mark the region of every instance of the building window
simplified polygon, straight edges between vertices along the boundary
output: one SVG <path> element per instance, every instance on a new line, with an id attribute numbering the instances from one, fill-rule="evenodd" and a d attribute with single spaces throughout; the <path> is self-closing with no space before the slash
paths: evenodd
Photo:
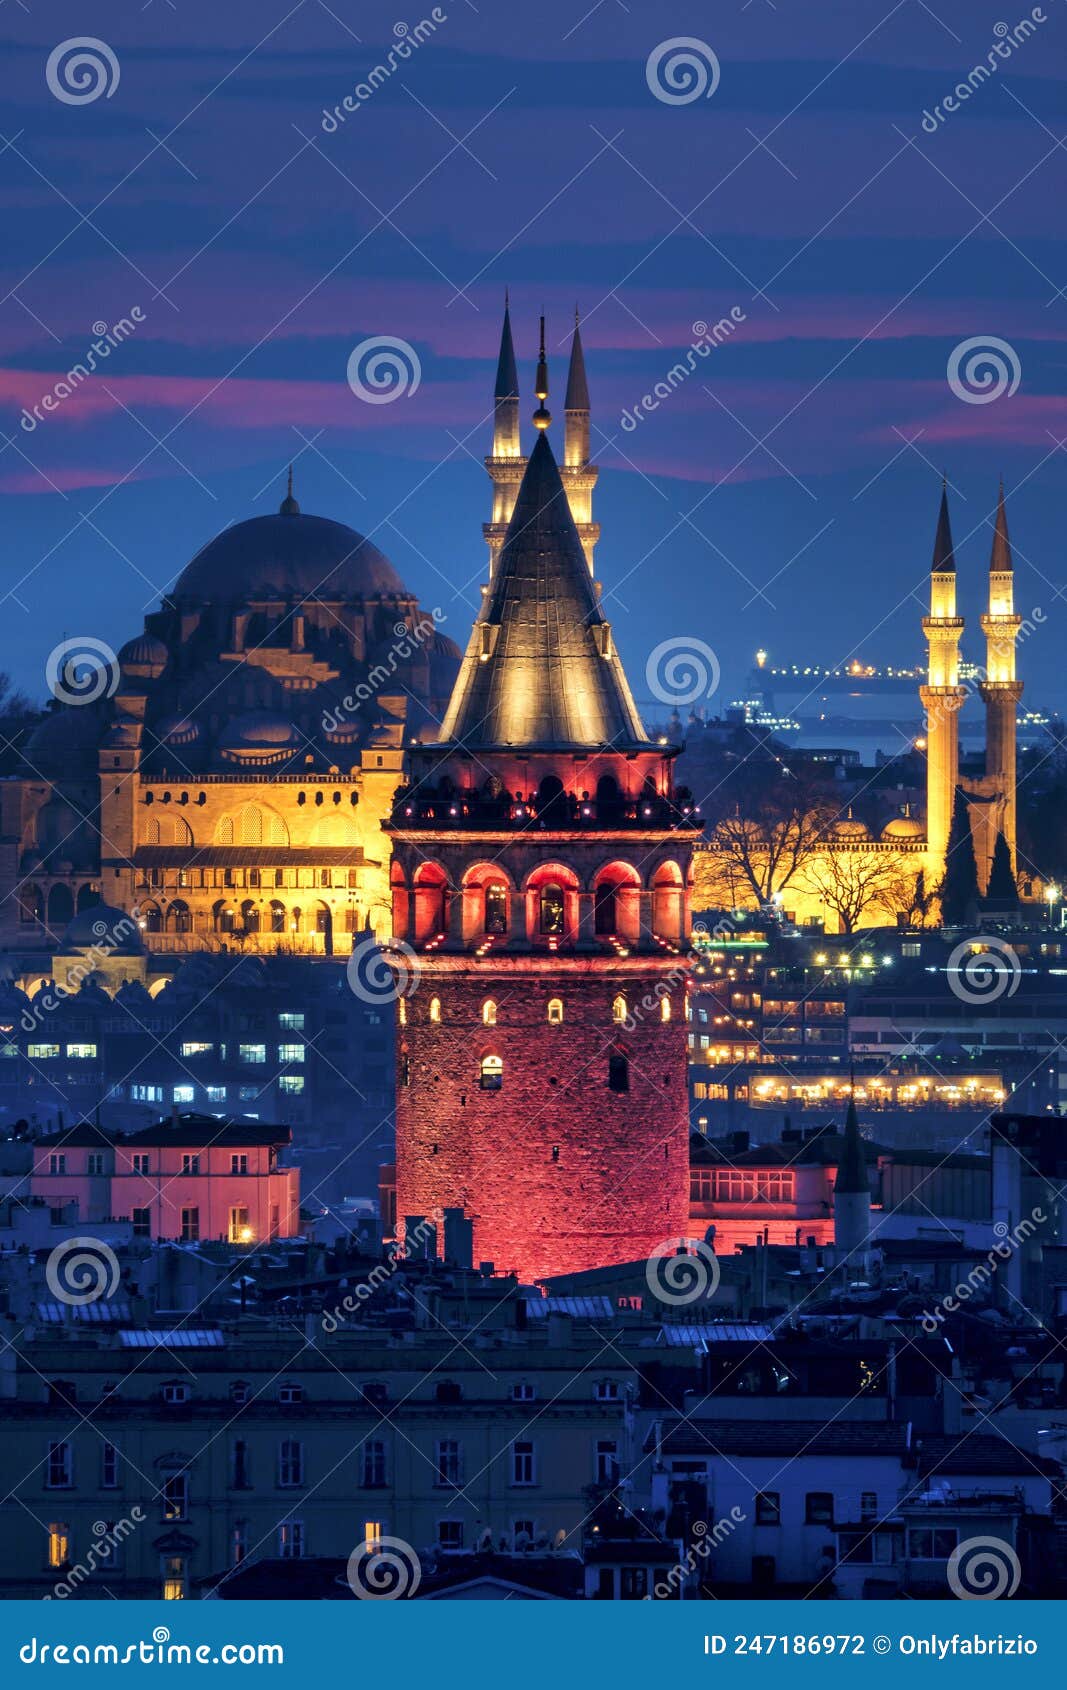
<path id="1" fill-rule="evenodd" d="M 244 1064 L 257 1065 L 265 1063 L 266 1059 L 266 1044 L 250 1043 L 240 1043 L 238 1049 L 239 1061 Z"/>
<path id="2" fill-rule="evenodd" d="M 947 1560 L 956 1549 L 959 1535 L 957 1528 L 911 1528 L 908 1532 L 908 1558 L 912 1560 L 941 1561 Z"/>
<path id="3" fill-rule="evenodd" d="M 54 1522 L 48 1525 L 48 1566 L 54 1570 L 63 1567 L 70 1561 L 70 1528 L 66 1523 Z"/>
<path id="4" fill-rule="evenodd" d="M 305 1045 L 301 1043 L 288 1043 L 278 1045 L 278 1058 L 280 1063 L 301 1064 L 305 1059 Z"/>
<path id="5" fill-rule="evenodd" d="M 87 1172 L 89 1176 L 100 1176 L 104 1174 L 104 1152 L 89 1152 L 87 1159 Z"/>
<path id="6" fill-rule="evenodd" d="M 280 1559 L 301 1559 L 306 1553 L 306 1542 L 304 1522 L 291 1520 L 280 1523 L 278 1542 Z"/>
<path id="7" fill-rule="evenodd" d="M 305 1079 L 303 1075 L 281 1075 L 278 1079 L 278 1086 L 281 1093 L 288 1095 L 297 1095 L 302 1094 L 305 1088 Z"/>
<path id="8" fill-rule="evenodd" d="M 49 1155 L 49 1175 L 65 1175 L 66 1171 L 66 1159 L 65 1154 L 56 1154 L 54 1153 Z"/>
<path id="9" fill-rule="evenodd" d="M 496 1025 L 497 1021 L 497 1005 L 493 999 L 486 999 L 482 1006 L 482 1021 L 484 1025 L 491 1026 Z"/>
<path id="10" fill-rule="evenodd" d="M 386 1449 L 383 1440 L 370 1439 L 363 1444 L 361 1452 L 361 1489 L 380 1488 L 386 1485 Z"/>
<path id="11" fill-rule="evenodd" d="M 513 1486 L 533 1485 L 535 1481 L 535 1448 L 532 1440 L 517 1440 L 511 1445 L 511 1482 Z"/>
<path id="12" fill-rule="evenodd" d="M 805 1518 L 807 1524 L 832 1526 L 834 1517 L 834 1499 L 832 1493 L 820 1492 L 812 1492 L 806 1494 L 806 1505 Z"/>
<path id="13" fill-rule="evenodd" d="M 767 1491 L 769 1492 L 757 1492 L 755 1502 L 756 1506 L 755 1523 L 759 1525 L 780 1525 L 781 1521 L 780 1508 L 780 1493 Z"/>
<path id="14" fill-rule="evenodd" d="M 513 1519 L 512 1530 L 513 1545 L 516 1550 L 528 1547 L 535 1535 L 535 1523 L 533 1519 L 526 1517 Z"/>
<path id="15" fill-rule="evenodd" d="M 234 1522 L 231 1533 L 231 1565 L 235 1567 L 241 1565 L 245 1560 L 248 1549 L 248 1522 L 242 1519 Z"/>
<path id="16" fill-rule="evenodd" d="M 40 1060 L 60 1057 L 60 1048 L 59 1044 L 43 1043 L 32 1043 L 27 1046 L 27 1055 L 32 1060 Z"/>
<path id="17" fill-rule="evenodd" d="M 162 1596 L 164 1600 L 179 1600 L 186 1598 L 186 1562 L 183 1556 L 169 1556 L 163 1558 Z"/>
<path id="18" fill-rule="evenodd" d="M 73 1484 L 73 1471 L 72 1446 L 67 1441 L 56 1441 L 49 1444 L 48 1450 L 46 1484 L 47 1488 L 70 1488 Z"/>
<path id="19" fill-rule="evenodd" d="M 462 1481 L 462 1447 L 457 1439 L 437 1439 L 435 1447 L 435 1484 L 439 1486 L 459 1486 Z"/>
<path id="20" fill-rule="evenodd" d="M 252 1230 L 249 1224 L 249 1212 L 246 1206 L 232 1206 L 229 1211 L 228 1239 L 231 1244 L 251 1242 L 253 1237 Z"/>
<path id="21" fill-rule="evenodd" d="M 66 1044 L 66 1057 L 79 1060 L 92 1059 L 97 1056 L 97 1045 L 93 1043 L 76 1042 Z"/>
<path id="22" fill-rule="evenodd" d="M 860 1519 L 865 1520 L 872 1520 L 878 1518 L 878 1502 L 877 1493 L 871 1492 L 862 1492 L 860 1503 Z"/>
<path id="23" fill-rule="evenodd" d="M 514 1402 L 531 1402 L 535 1400 L 536 1394 L 534 1385 L 527 1381 L 513 1383 L 511 1387 L 511 1397 Z"/>
<path id="24" fill-rule="evenodd" d="M 150 1170 L 150 1156 L 146 1153 L 134 1153 L 132 1156 L 132 1170 L 134 1174 L 141 1175 L 147 1175 Z"/>
<path id="25" fill-rule="evenodd" d="M 629 1093 L 629 1062 L 625 1054 L 618 1052 L 611 1052 L 608 1058 L 608 1085 L 611 1090 L 618 1093 Z"/>
<path id="26" fill-rule="evenodd" d="M 180 1084 L 172 1087 L 172 1102 L 177 1103 L 193 1103 L 195 1098 L 195 1087 L 187 1084 Z"/>
<path id="27" fill-rule="evenodd" d="M 187 1154 L 182 1156 L 182 1163 L 181 1172 L 183 1176 L 198 1176 L 200 1173 L 200 1158 L 198 1154 Z"/>
<path id="28" fill-rule="evenodd" d="M 248 1441 L 242 1438 L 237 1438 L 232 1441 L 231 1459 L 232 1488 L 242 1490 L 250 1489 L 251 1485 Z"/>
<path id="29" fill-rule="evenodd" d="M 188 1516 L 188 1475 L 184 1472 L 169 1475 L 164 1478 L 161 1491 L 162 1517 L 165 1522 L 184 1522 Z"/>
<path id="30" fill-rule="evenodd" d="M 490 883 L 485 890 L 485 930 L 487 934 L 501 936 L 506 935 L 508 929 L 507 918 L 507 888 L 501 883 Z"/>
<path id="31" fill-rule="evenodd" d="M 429 1019 L 431 1023 L 439 1023 L 441 1020 L 441 1002 L 438 996 L 430 999 L 429 1010 Z"/>
<path id="32" fill-rule="evenodd" d="M 564 1015 L 563 1001 L 559 998 L 553 998 L 548 1001 L 547 1008 L 547 1020 L 550 1025 L 559 1025 L 563 1023 Z"/>
<path id="33" fill-rule="evenodd" d="M 503 1074 L 503 1063 L 501 1057 L 494 1055 L 488 1055 L 482 1058 L 480 1066 L 480 1085 L 483 1090 L 497 1090 L 502 1089 Z"/>
<path id="34" fill-rule="evenodd" d="M 620 1570 L 620 1600 L 644 1600 L 648 1593 L 648 1569 L 643 1567 L 625 1567 Z"/>
<path id="35" fill-rule="evenodd" d="M 200 1041 L 187 1041 L 180 1044 L 180 1053 L 183 1058 L 188 1058 L 211 1053 L 214 1047 L 212 1043 Z"/>
<path id="36" fill-rule="evenodd" d="M 302 1485 L 304 1480 L 304 1461 L 302 1444 L 297 1440 L 287 1439 L 280 1442 L 278 1464 L 278 1483 L 280 1488 L 292 1488 Z"/>
<path id="37" fill-rule="evenodd" d="M 611 1379 L 604 1379 L 596 1382 L 594 1393 L 595 1400 L 599 1402 L 615 1402 L 619 1400 L 620 1392 L 618 1382 Z"/>
<path id="38" fill-rule="evenodd" d="M 198 1207 L 183 1207 L 181 1211 L 181 1242 L 198 1242 L 200 1237 L 199 1212 Z"/>
<path id="39" fill-rule="evenodd" d="M 102 1445 L 101 1462 L 101 1488 L 115 1488 L 118 1484 L 118 1448 L 112 1443 L 106 1442 Z"/>
<path id="40" fill-rule="evenodd" d="M 612 1008 L 612 1020 L 617 1025 L 624 1023 L 627 1019 L 628 1011 L 626 998 L 621 993 L 613 997 Z"/>
<path id="41" fill-rule="evenodd" d="M 231 1154 L 230 1175 L 247 1175 L 248 1171 L 248 1157 L 246 1153 Z"/>
<path id="42" fill-rule="evenodd" d="M 279 1028 L 284 1031 L 303 1032 L 305 1025 L 305 1016 L 303 1012 L 286 1011 L 278 1013 L 278 1020 Z"/>
<path id="43" fill-rule="evenodd" d="M 163 1383 L 161 1394 L 163 1402 L 169 1405 L 180 1405 L 188 1402 L 191 1394 L 189 1385 L 185 1381 L 179 1380 L 174 1380 Z"/>
<path id="44" fill-rule="evenodd" d="M 464 1546 L 464 1527 L 462 1521 L 446 1520 L 438 1521 L 437 1530 L 437 1539 L 440 1548 L 445 1551 L 461 1551 Z"/>
<path id="45" fill-rule="evenodd" d="M 562 888 L 556 883 L 550 882 L 541 889 L 539 903 L 539 930 L 542 935 L 547 937 L 560 936 L 564 933 L 564 897 Z"/>
<path id="46" fill-rule="evenodd" d="M 285 1381 L 279 1386 L 278 1399 L 281 1404 L 298 1404 L 304 1401 L 305 1394 L 303 1385 L 295 1381 Z"/>
<path id="47" fill-rule="evenodd" d="M 135 1207 L 132 1211 L 132 1236 L 137 1237 L 151 1237 L 151 1213 L 148 1207 Z"/>
<path id="48" fill-rule="evenodd" d="M 230 1400 L 236 1404 L 245 1404 L 251 1399 L 251 1387 L 249 1383 L 242 1380 L 232 1382 L 230 1389 Z"/>
<path id="49" fill-rule="evenodd" d="M 672 1012 L 670 995 L 664 995 L 660 1001 L 660 1020 L 665 1023 L 670 1021 Z"/>
<path id="50" fill-rule="evenodd" d="M 598 1485 L 615 1484 L 619 1476 L 618 1445 L 615 1440 L 597 1440 L 595 1448 L 594 1478 Z"/>

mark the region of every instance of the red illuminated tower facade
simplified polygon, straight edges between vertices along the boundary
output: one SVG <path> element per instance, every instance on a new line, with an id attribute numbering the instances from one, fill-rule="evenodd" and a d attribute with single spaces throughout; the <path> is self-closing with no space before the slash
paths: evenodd
<path id="1" fill-rule="evenodd" d="M 650 742 L 636 710 L 592 576 L 589 516 L 580 532 L 548 439 L 547 374 L 541 357 L 536 443 L 521 472 L 439 742 L 412 750 L 410 781 L 398 794 L 391 821 L 394 938 L 415 952 L 418 987 L 398 1001 L 397 1209 L 399 1230 L 416 1215 L 441 1224 L 446 1208 L 462 1209 L 473 1225 L 475 1259 L 530 1279 L 645 1257 L 688 1232 L 688 1124 L 685 997 L 691 853 L 700 822 L 672 781 L 674 749 Z M 575 463 L 581 490 L 587 490 L 596 472 Z"/>

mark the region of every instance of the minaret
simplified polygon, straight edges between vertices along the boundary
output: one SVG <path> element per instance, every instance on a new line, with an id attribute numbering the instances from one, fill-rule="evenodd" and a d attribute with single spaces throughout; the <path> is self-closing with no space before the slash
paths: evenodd
<path id="1" fill-rule="evenodd" d="M 565 425 L 564 454 L 561 474 L 574 520 L 580 535 L 591 573 L 594 573 L 594 549 L 600 534 L 599 525 L 592 521 L 592 497 L 599 471 L 590 461 L 590 403 L 578 314 L 576 309 L 565 402 Z"/>
<path id="2" fill-rule="evenodd" d="M 870 1190 L 865 1153 L 859 1127 L 853 1091 L 849 1099 L 844 1131 L 842 1152 L 836 1174 L 833 1197 L 834 1241 L 836 1250 L 858 1266 L 866 1259 L 870 1229 Z"/>
<path id="3" fill-rule="evenodd" d="M 1023 691 L 1022 682 L 1016 679 L 1015 648 L 1022 618 L 1014 612 L 1012 556 L 1008 532 L 1003 485 L 1001 481 L 990 561 L 988 610 L 980 619 L 986 639 L 986 674 L 978 689 L 986 706 L 986 775 L 1003 794 L 1003 819 L 1001 827 L 1014 865 L 1016 842 L 1016 710 Z"/>
<path id="4" fill-rule="evenodd" d="M 943 873 L 958 775 L 958 714 L 967 692 L 959 683 L 959 648 L 964 622 L 956 613 L 956 573 L 947 501 L 947 486 L 943 485 L 930 579 L 930 614 L 921 622 L 928 647 L 928 683 L 919 689 L 927 720 L 927 804 L 926 827 L 930 883 L 937 884 Z"/>
<path id="5" fill-rule="evenodd" d="M 492 451 L 484 462 L 494 488 L 492 520 L 482 526 L 490 554 L 490 579 L 493 574 L 527 461 L 521 455 L 518 378 L 510 318 L 509 302 L 506 294 L 499 356 L 494 393 L 494 429 Z"/>

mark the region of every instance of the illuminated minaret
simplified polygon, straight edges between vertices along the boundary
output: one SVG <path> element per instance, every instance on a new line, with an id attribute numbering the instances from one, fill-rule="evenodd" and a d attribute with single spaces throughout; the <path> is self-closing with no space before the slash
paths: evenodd
<path id="1" fill-rule="evenodd" d="M 518 379 L 507 295 L 494 393 L 494 429 L 492 451 L 484 462 L 494 488 L 492 519 L 482 527 L 490 555 L 490 578 L 492 578 L 526 465 L 526 460 L 521 453 Z"/>
<path id="2" fill-rule="evenodd" d="M 565 414 L 564 452 L 561 474 L 574 520 L 580 536 L 591 573 L 594 573 L 594 550 L 601 531 L 592 518 L 592 497 L 599 471 L 590 461 L 590 404 L 578 315 L 576 309 L 564 410 Z"/>
<path id="3" fill-rule="evenodd" d="M 922 622 L 928 648 L 927 684 L 919 689 L 927 720 L 927 845 L 933 879 L 940 879 L 944 866 L 958 776 L 958 714 L 967 692 L 959 683 L 959 648 L 964 622 L 956 613 L 956 573 L 947 501 L 947 487 L 943 485 L 930 579 L 930 613 Z"/>
<path id="4" fill-rule="evenodd" d="M 1002 828 L 1014 865 L 1016 838 L 1016 714 L 1024 686 L 1016 677 L 1015 646 L 1022 619 L 1013 610 L 1013 569 L 1003 487 L 1001 482 L 990 562 L 988 610 L 981 618 L 981 626 L 986 637 L 986 674 L 979 689 L 986 708 L 986 774 L 1004 795 Z"/>

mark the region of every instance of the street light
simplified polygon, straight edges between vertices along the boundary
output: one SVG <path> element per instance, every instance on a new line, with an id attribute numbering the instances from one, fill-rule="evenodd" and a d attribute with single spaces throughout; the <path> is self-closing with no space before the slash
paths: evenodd
<path id="1" fill-rule="evenodd" d="M 1045 891 L 1045 896 L 1048 906 L 1048 923 L 1051 928 L 1053 920 L 1053 912 L 1054 906 L 1059 900 L 1061 896 L 1061 892 L 1059 887 L 1055 885 L 1049 885 Z"/>

